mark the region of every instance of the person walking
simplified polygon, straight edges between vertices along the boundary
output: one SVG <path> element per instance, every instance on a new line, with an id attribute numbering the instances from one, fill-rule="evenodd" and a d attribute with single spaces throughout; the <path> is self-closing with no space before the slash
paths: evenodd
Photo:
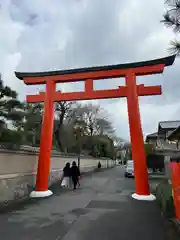
<path id="1" fill-rule="evenodd" d="M 77 181 L 79 188 L 80 186 L 80 177 L 81 175 L 79 167 L 78 168 L 79 172 L 78 181 L 78 183 Z"/>
<path id="2" fill-rule="evenodd" d="M 80 177 L 80 172 L 78 166 L 77 166 L 75 161 L 73 161 L 71 169 L 71 176 L 74 190 L 75 189 L 76 189 L 79 177 Z"/>
<path id="3" fill-rule="evenodd" d="M 63 169 L 63 180 L 61 185 L 68 188 L 70 187 L 70 182 L 71 172 L 70 163 L 68 163 L 70 162 L 66 163 L 66 165 Z"/>

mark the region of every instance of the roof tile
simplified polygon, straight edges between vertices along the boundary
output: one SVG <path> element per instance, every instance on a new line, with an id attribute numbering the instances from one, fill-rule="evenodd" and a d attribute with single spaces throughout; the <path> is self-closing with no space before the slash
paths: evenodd
<path id="1" fill-rule="evenodd" d="M 176 129 L 179 125 L 180 127 L 180 120 L 176 120 L 178 121 L 165 121 L 159 122 L 159 126 L 164 129 Z"/>

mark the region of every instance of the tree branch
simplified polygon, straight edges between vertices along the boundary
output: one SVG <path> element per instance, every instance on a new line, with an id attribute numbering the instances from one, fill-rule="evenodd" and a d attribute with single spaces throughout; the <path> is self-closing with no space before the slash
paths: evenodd
<path id="1" fill-rule="evenodd" d="M 180 56 L 180 41 L 176 40 L 172 40 L 170 43 L 171 47 L 168 48 L 170 49 L 168 49 L 171 54 L 175 54 L 179 56 Z"/>

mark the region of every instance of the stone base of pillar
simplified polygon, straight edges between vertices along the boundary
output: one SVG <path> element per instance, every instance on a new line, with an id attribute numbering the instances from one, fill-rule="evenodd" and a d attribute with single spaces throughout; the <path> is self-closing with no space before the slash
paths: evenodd
<path id="1" fill-rule="evenodd" d="M 148 195 L 141 195 L 134 193 L 133 195 L 132 193 L 132 198 L 137 199 L 135 200 L 148 201 L 152 201 L 156 200 L 156 197 L 153 195 L 152 194 Z"/>
<path id="2" fill-rule="evenodd" d="M 30 198 L 42 198 L 50 196 L 54 193 L 53 192 L 49 190 L 45 191 L 32 191 L 30 194 Z"/>

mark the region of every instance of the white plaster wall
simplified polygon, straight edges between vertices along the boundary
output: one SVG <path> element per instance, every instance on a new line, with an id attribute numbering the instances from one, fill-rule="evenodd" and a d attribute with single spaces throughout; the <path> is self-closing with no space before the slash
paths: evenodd
<path id="1" fill-rule="evenodd" d="M 11 202 L 23 199 L 27 197 L 32 189 L 34 188 L 35 184 L 37 168 L 38 156 L 37 154 L 24 152 L 17 152 L 4 150 L 0 150 L 0 208 L 7 204 L 10 204 Z M 57 182 L 61 180 L 62 176 L 62 170 L 67 162 L 73 163 L 71 162 L 75 160 L 77 162 L 77 157 L 57 156 L 51 156 L 51 166 L 49 178 L 49 185 Z M 101 162 L 103 168 L 111 167 L 114 166 L 114 161 L 105 159 L 96 159 L 89 157 L 81 157 L 80 163 L 81 167 L 81 172 L 86 172 L 94 170 L 97 166 L 99 161 Z"/>

